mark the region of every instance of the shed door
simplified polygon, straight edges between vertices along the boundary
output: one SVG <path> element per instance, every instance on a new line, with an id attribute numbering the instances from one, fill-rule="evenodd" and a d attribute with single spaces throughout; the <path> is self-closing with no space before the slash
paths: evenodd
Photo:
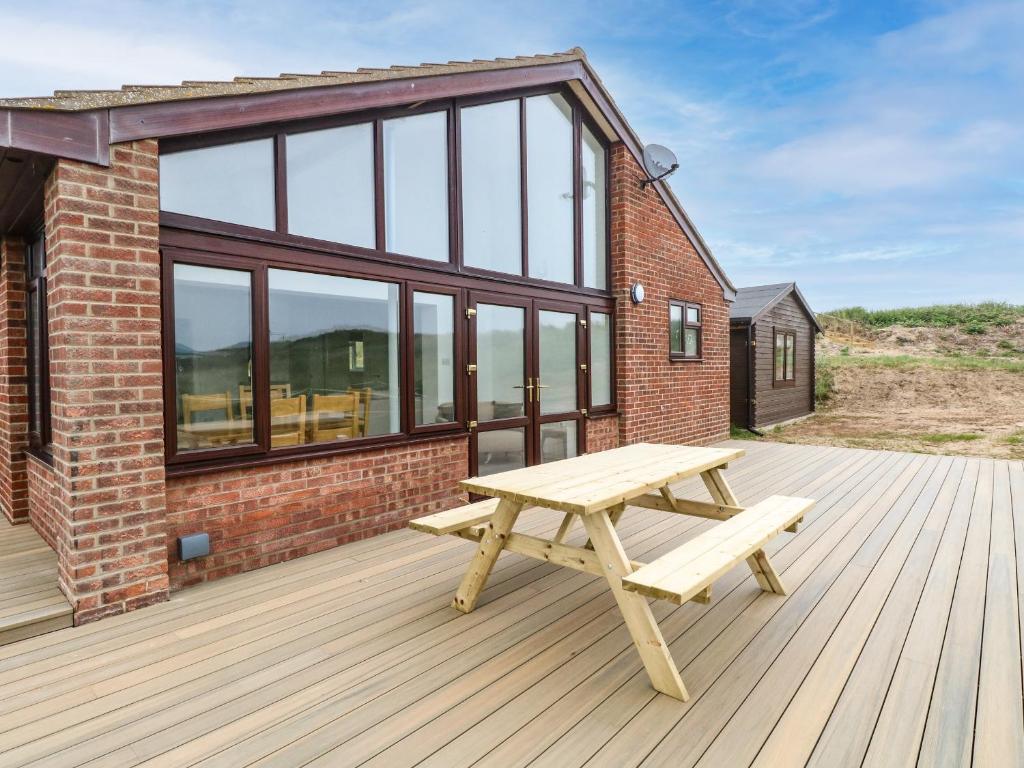
<path id="1" fill-rule="evenodd" d="M 749 427 L 749 383 L 750 379 L 748 345 L 748 328 L 741 328 L 730 330 L 730 351 L 731 365 L 730 390 L 731 422 L 735 425 L 742 427 Z"/>

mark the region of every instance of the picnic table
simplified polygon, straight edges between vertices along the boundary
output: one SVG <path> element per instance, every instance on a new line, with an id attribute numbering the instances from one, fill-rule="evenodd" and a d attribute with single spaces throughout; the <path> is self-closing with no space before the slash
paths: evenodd
<path id="1" fill-rule="evenodd" d="M 640 443 L 612 450 L 461 481 L 463 490 L 492 498 L 411 521 L 409 527 L 436 535 L 451 534 L 480 543 L 451 605 L 462 612 L 472 612 L 501 551 L 509 551 L 606 578 L 654 688 L 684 702 L 689 696 L 648 603 L 648 598 L 666 599 L 681 605 L 687 601 L 710 602 L 711 583 L 740 561 L 745 561 L 763 590 L 784 596 L 784 586 L 764 551 L 764 544 L 783 530 L 794 530 L 814 501 L 775 495 L 749 508 L 741 507 L 721 471 L 744 454 L 742 449 Z M 627 505 L 716 520 L 720 523 L 647 565 L 629 560 L 615 527 Z M 512 531 L 518 515 L 526 507 L 539 507 L 564 514 L 553 540 Z M 673 492 L 672 484 L 699 474 L 713 501 L 677 498 Z M 582 521 L 590 541 L 582 548 L 563 543 L 577 517 Z"/>

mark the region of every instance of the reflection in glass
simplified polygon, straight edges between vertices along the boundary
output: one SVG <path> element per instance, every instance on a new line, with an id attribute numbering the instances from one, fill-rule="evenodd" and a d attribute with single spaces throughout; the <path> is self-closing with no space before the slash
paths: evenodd
<path id="1" fill-rule="evenodd" d="M 438 261 L 449 261 L 447 130 L 447 112 L 434 112 L 383 121 L 386 249 L 391 252 Z"/>
<path id="2" fill-rule="evenodd" d="M 538 395 L 542 414 L 562 413 L 575 410 L 577 405 L 576 314 L 548 311 L 540 311 L 539 316 L 540 323 L 539 334 L 540 356 L 539 386 Z"/>
<path id="3" fill-rule="evenodd" d="M 611 404 L 612 373 L 611 368 L 611 318 L 609 314 L 592 312 L 590 316 L 591 364 L 590 368 L 591 376 L 591 407 L 598 407 Z"/>
<path id="4" fill-rule="evenodd" d="M 686 308 L 686 322 L 689 324 L 700 324 L 700 308 L 695 306 L 688 305 Z"/>
<path id="5" fill-rule="evenodd" d="M 787 334 L 785 338 L 786 366 L 786 380 L 792 380 L 795 378 L 795 336 L 792 334 Z"/>
<path id="6" fill-rule="evenodd" d="M 575 457 L 577 453 L 577 424 L 575 420 L 540 424 L 541 452 L 541 462 L 543 463 Z"/>
<path id="7" fill-rule="evenodd" d="M 460 119 L 464 262 L 469 266 L 513 274 L 522 274 L 521 223 L 519 101 L 512 100 L 481 106 L 462 108 Z"/>
<path id="8" fill-rule="evenodd" d="M 584 286 L 593 288 L 607 289 L 606 206 L 606 172 L 605 149 L 585 124 L 582 129 L 581 157 L 582 227 L 583 239 L 582 244 L 584 276 Z"/>
<path id="9" fill-rule="evenodd" d="M 39 302 L 33 298 L 27 302 L 28 320 L 27 324 L 29 361 L 28 368 L 30 378 L 29 385 L 29 391 L 32 395 L 28 398 L 30 407 L 29 420 L 30 430 L 41 434 L 42 428 L 42 396 L 43 368 L 41 339 L 43 330 L 40 320 Z"/>
<path id="10" fill-rule="evenodd" d="M 483 476 L 524 467 L 526 463 L 525 436 L 525 427 L 509 429 L 502 429 L 490 431 L 480 431 L 477 436 L 478 440 L 478 475 Z"/>
<path id="11" fill-rule="evenodd" d="M 374 168 L 373 128 L 371 122 L 325 130 L 294 134 L 287 137 L 287 166 L 288 230 L 293 234 L 369 248 L 375 247 Z"/>
<path id="12" fill-rule="evenodd" d="M 670 316 L 670 352 L 683 353 L 683 307 L 673 304 L 669 306 Z"/>
<path id="13" fill-rule="evenodd" d="M 528 253 L 529 273 L 531 277 L 566 283 L 574 283 L 573 150 L 572 109 L 564 98 L 556 94 L 526 98 L 528 229 Z"/>
<path id="14" fill-rule="evenodd" d="M 275 229 L 275 183 L 273 139 L 269 138 L 184 151 L 160 156 L 160 206 L 162 210 L 271 230 Z"/>
<path id="15" fill-rule="evenodd" d="M 454 298 L 449 295 L 418 292 L 414 293 L 413 304 L 414 411 L 416 425 L 451 422 L 455 420 L 454 403 L 455 362 L 454 357 Z"/>
<path id="16" fill-rule="evenodd" d="M 276 426 L 272 428 L 272 443 L 279 445 L 326 442 L 400 432 L 399 363 L 399 292 L 396 284 L 317 274 L 272 269 L 268 271 L 271 387 L 285 393 L 283 398 L 272 398 Z"/>
<path id="17" fill-rule="evenodd" d="M 775 380 L 781 381 L 784 380 L 785 370 L 785 350 L 784 352 L 785 336 L 782 334 L 776 334 L 775 339 Z"/>
<path id="18" fill-rule="evenodd" d="M 479 304 L 477 308 L 476 331 L 477 373 L 477 420 L 481 422 L 497 419 L 525 416 L 525 397 L 524 344 L 525 312 L 523 308 L 484 304 Z"/>
<path id="19" fill-rule="evenodd" d="M 698 332 L 697 328 L 686 328 L 684 332 L 684 354 L 688 357 L 697 357 L 699 353 Z"/>
<path id="20" fill-rule="evenodd" d="M 174 264 L 174 313 L 177 438 L 179 451 L 253 443 L 253 427 L 251 412 L 242 406 L 241 397 L 244 388 L 251 390 L 252 331 L 250 273 L 244 271 Z"/>

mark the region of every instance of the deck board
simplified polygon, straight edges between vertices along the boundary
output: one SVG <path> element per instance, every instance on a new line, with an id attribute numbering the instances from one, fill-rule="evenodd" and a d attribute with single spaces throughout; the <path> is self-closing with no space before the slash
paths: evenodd
<path id="1" fill-rule="evenodd" d="M 34 529 L 28 524 L 13 525 L 0 515 L 0 650 L 33 637 L 71 626 L 73 622 L 71 606 L 58 587 L 57 556 Z"/>
<path id="2" fill-rule="evenodd" d="M 439 766 L 816 765 L 1007 764 L 1024 764 L 1021 649 L 1024 536 L 1024 463 L 763 443 L 729 443 L 749 450 L 726 474 L 743 504 L 781 493 L 818 499 L 797 535 L 779 536 L 766 548 L 791 593 L 784 598 L 762 592 L 742 563 L 716 582 L 711 604 L 651 604 L 693 698 L 685 704 L 653 692 L 606 586 L 598 578 L 509 554 L 501 556 L 477 610 L 466 616 L 448 606 L 473 548 L 472 543 L 401 531 L 176 593 L 167 604 L 0 647 L 0 765 L 298 765 Z M 656 557 L 717 523 L 630 507 L 618 526 L 627 551 L 638 561 Z M 562 517 L 533 510 L 524 514 L 516 530 L 551 536 Z M 680 483 L 679 495 L 709 499 L 698 480 Z M 40 597 L 28 581 L 0 600 Z M 586 536 L 579 528 L 568 537 L 579 545 Z"/>

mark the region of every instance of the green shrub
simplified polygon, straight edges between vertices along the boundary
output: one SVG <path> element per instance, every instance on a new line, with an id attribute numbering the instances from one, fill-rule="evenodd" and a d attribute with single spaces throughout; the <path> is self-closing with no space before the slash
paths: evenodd
<path id="1" fill-rule="evenodd" d="M 961 328 L 963 332 L 974 335 L 980 335 L 986 333 L 986 326 L 979 322 L 975 321 L 971 321 L 963 325 Z"/>
<path id="2" fill-rule="evenodd" d="M 819 359 L 816 366 L 815 387 L 815 400 L 818 405 L 824 404 L 831 400 L 835 392 L 835 374 L 833 366 L 829 363 L 827 359 Z"/>
<path id="3" fill-rule="evenodd" d="M 829 314 L 878 328 L 899 325 L 914 327 L 962 327 L 966 332 L 977 333 L 967 328 L 1009 325 L 1024 317 L 1024 305 L 1013 305 L 1001 302 L 986 302 L 977 304 L 957 304 L 899 308 L 882 310 L 870 310 L 857 306 L 835 310 Z"/>

